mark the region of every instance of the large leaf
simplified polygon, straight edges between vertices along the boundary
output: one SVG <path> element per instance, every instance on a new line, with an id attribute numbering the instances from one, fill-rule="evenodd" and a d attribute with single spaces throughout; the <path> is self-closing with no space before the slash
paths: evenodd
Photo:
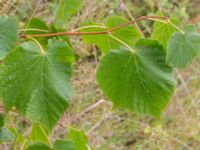
<path id="1" fill-rule="evenodd" d="M 40 52 L 40 49 L 32 42 L 25 43 L 15 50 L 8 55 L 5 60 L 1 65 L 0 70 L 0 94 L 3 99 L 5 106 L 6 110 L 8 110 L 14 106 L 24 115 L 34 121 L 38 122 L 38 121 L 45 125 L 48 129 L 52 128 L 66 109 L 68 105 L 68 101 L 73 92 L 71 87 L 70 80 L 71 68 L 70 64 L 74 59 L 71 48 L 65 43 L 55 40 L 49 40 L 48 50 L 44 54 Z"/>
<path id="2" fill-rule="evenodd" d="M 199 54 L 200 50 L 200 36 L 193 30 L 188 29 L 185 34 L 183 34 L 179 32 L 174 33 L 172 37 L 170 39 L 168 44 L 167 57 L 167 62 L 170 66 L 178 68 L 183 68 L 187 66 L 192 60 L 193 58 Z"/>
<path id="3" fill-rule="evenodd" d="M 55 17 L 55 22 L 54 20 L 56 27 L 58 27 L 60 28 L 67 25 L 67 22 L 71 16 L 77 12 L 81 7 L 83 2 L 83 0 L 60 0 L 59 6 L 56 12 Z"/>
<path id="4" fill-rule="evenodd" d="M 99 85 L 107 97 L 113 102 L 115 107 L 126 108 L 138 112 L 147 114 L 151 114 L 159 118 L 161 111 L 167 106 L 168 102 L 172 95 L 174 87 L 174 79 L 172 73 L 172 69 L 166 65 L 165 60 L 166 55 L 162 47 L 156 41 L 143 39 L 139 41 L 136 45 L 136 52 L 134 53 L 125 49 L 117 49 L 113 50 L 105 56 L 103 58 L 98 69 L 97 74 L 97 80 Z"/>
<path id="5" fill-rule="evenodd" d="M 124 27 L 117 30 L 113 31 L 111 35 L 83 35 L 83 41 L 86 43 L 96 44 L 99 48 L 99 49 L 105 53 L 109 52 L 109 50 L 117 48 L 124 46 L 124 45 L 115 39 L 110 36 L 113 36 L 118 39 L 131 46 L 135 46 L 134 45 L 136 42 L 141 36 L 140 32 L 138 31 L 134 25 L 130 25 L 125 27 Z M 95 25 L 94 23 L 92 28 L 87 28 L 80 30 L 82 31 L 89 32 L 104 31 L 106 30 L 128 22 L 128 20 L 124 18 L 115 16 L 114 17 L 110 17 L 107 21 L 105 25 L 105 28 L 101 28 L 103 27 L 99 26 L 100 25 L 94 26 Z"/>
<path id="6" fill-rule="evenodd" d="M 18 23 L 16 19 L 17 18 L 12 17 L 8 17 L 0 16 L 0 60 L 2 60 L 8 53 L 8 52 L 14 48 L 17 39 L 18 27 Z"/>

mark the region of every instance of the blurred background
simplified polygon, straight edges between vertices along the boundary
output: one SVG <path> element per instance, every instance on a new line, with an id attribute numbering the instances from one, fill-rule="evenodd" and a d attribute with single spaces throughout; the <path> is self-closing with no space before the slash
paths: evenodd
<path id="1" fill-rule="evenodd" d="M 86 45 L 82 43 L 81 38 L 77 36 L 70 39 L 75 53 L 79 55 L 80 59 L 74 64 L 73 85 L 76 92 L 75 96 L 72 98 L 70 107 L 59 122 L 68 126 L 73 126 L 84 130 L 87 134 L 89 138 L 90 144 L 96 150 L 189 150 L 200 150 L 200 56 L 196 58 L 190 66 L 183 70 L 174 70 L 177 80 L 177 86 L 174 95 L 162 116 L 161 121 L 148 116 L 144 116 L 124 110 L 112 110 L 112 104 L 107 101 L 98 87 L 95 80 L 95 73 L 100 56 L 98 48 L 93 45 Z M 158 11 L 162 11 L 167 16 L 176 16 L 181 20 L 182 28 L 188 24 L 195 24 L 198 29 L 200 28 L 200 0 L 85 0 L 84 5 L 80 12 L 73 16 L 68 23 L 68 31 L 78 27 L 86 21 L 91 20 L 95 22 L 104 23 L 107 18 L 114 15 L 118 15 L 123 16 L 129 19 L 133 19 L 145 15 L 156 15 Z M 0 0 L 0 14 L 9 15 L 17 15 L 20 21 L 21 28 L 34 17 L 40 18 L 49 24 L 52 22 L 55 9 L 60 1 L 57 0 Z M 17 128 L 21 134 L 30 130 L 30 123 L 26 120 L 16 115 L 10 114 L 11 125 Z M 147 37 L 151 34 L 153 25 L 151 21 L 138 22 L 138 25 Z M 57 126 L 51 135 L 52 142 L 55 138 L 62 137 L 68 132 L 66 128 Z M 23 139 L 18 138 L 19 142 Z M 0 145 L 0 149 L 4 147 Z"/>

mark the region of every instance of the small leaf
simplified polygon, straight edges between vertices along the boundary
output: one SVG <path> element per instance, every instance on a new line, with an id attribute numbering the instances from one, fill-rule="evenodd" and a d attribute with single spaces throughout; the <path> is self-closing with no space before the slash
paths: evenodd
<path id="1" fill-rule="evenodd" d="M 30 137 L 32 141 L 33 140 L 35 142 L 42 142 L 46 144 L 50 144 L 49 141 L 48 137 L 48 133 L 45 128 L 38 124 L 33 123 L 35 124 L 32 125 L 32 129 Z"/>
<path id="2" fill-rule="evenodd" d="M 7 128 L 3 128 L 5 127 L 1 128 L 0 129 L 0 143 L 3 142 L 10 142 L 14 140 L 14 136 L 11 131 Z"/>
<path id="3" fill-rule="evenodd" d="M 49 40 L 48 50 L 42 54 L 40 50 L 35 43 L 31 42 L 24 43 L 18 48 L 10 53 L 0 67 L 0 94 L 4 102 L 6 110 L 8 110 L 14 106 L 24 115 L 30 119 L 35 122 L 39 122 L 46 126 L 49 130 L 52 129 L 62 114 L 65 112 L 69 102 L 69 98 L 73 93 L 70 81 L 71 69 L 71 64 L 74 60 L 74 56 L 70 47 L 66 43 L 53 39 L 55 40 Z"/>
<path id="4" fill-rule="evenodd" d="M 83 0 L 60 0 L 60 3 L 55 15 L 55 26 L 59 28 L 66 27 L 67 22 L 73 14 L 75 14 L 81 7 L 83 3 Z"/>
<path id="5" fill-rule="evenodd" d="M 112 49 L 118 48 L 124 46 L 116 40 L 111 37 L 112 36 L 106 35 L 83 35 L 83 42 L 87 43 L 96 44 L 102 52 L 106 53 L 110 51 Z M 138 31 L 134 25 L 130 25 L 114 31 L 113 31 L 111 35 L 115 37 L 120 40 L 121 40 L 125 43 L 130 46 L 134 46 L 134 45 L 136 42 L 141 36 L 140 32 Z M 81 31 L 87 32 L 91 32 L 104 31 L 106 30 L 128 22 L 128 20 L 124 18 L 115 16 L 116 17 L 111 17 L 107 20 L 106 25 L 104 28 L 96 24 L 96 26 L 93 22 L 92 26 L 94 27 L 90 28 L 82 29 Z"/>
<path id="6" fill-rule="evenodd" d="M 158 40 L 157 41 L 165 48 L 163 49 L 167 50 L 167 44 L 169 39 L 176 30 L 173 26 L 168 23 L 156 22 L 155 23 L 153 28 L 152 39 Z M 179 20 L 175 18 L 173 18 L 169 20 L 171 21 L 171 22 L 177 25 L 179 24 Z M 161 16 L 163 16 L 162 14 Z"/>
<path id="7" fill-rule="evenodd" d="M 39 19 L 35 18 L 31 19 L 27 27 L 26 26 L 26 30 L 25 34 L 29 35 L 32 34 L 42 34 L 50 32 L 50 29 L 45 22 Z M 46 37 L 38 37 L 37 39 L 43 46 L 47 46 L 48 42 L 48 38 Z"/>
<path id="8" fill-rule="evenodd" d="M 140 40 L 136 43 L 136 53 L 131 52 L 124 48 L 122 49 L 115 49 L 110 52 L 104 56 L 100 63 L 97 73 L 97 80 L 100 87 L 103 91 L 106 96 L 113 102 L 115 107 L 123 108 L 127 108 L 133 111 L 142 113 L 149 114 L 159 117 L 160 114 L 167 105 L 172 95 L 174 88 L 174 79 L 172 73 L 172 69 L 166 65 L 165 60 L 166 56 L 162 46 L 155 41 L 146 39 Z"/>
<path id="9" fill-rule="evenodd" d="M 189 27 L 191 28 L 184 34 L 183 34 L 179 32 L 174 33 L 172 37 L 170 39 L 168 44 L 167 57 L 167 62 L 170 66 L 178 68 L 183 68 L 187 66 L 192 61 L 194 57 L 198 55 L 200 51 L 200 36 L 195 32 L 194 28 Z"/>
<path id="10" fill-rule="evenodd" d="M 28 147 L 26 150 L 54 150 L 51 148 L 47 145 L 43 143 L 37 143 L 35 144 L 34 144 Z"/>
<path id="11" fill-rule="evenodd" d="M 68 138 L 73 141 L 75 145 L 77 150 L 88 150 L 88 145 L 87 147 L 88 143 L 88 139 L 84 132 L 85 131 L 80 130 L 70 129 L 69 133 L 68 134 Z"/>
<path id="12" fill-rule="evenodd" d="M 65 140 L 67 141 L 61 140 L 56 140 L 54 144 L 54 149 L 57 150 L 79 150 L 77 149 L 76 148 L 76 147 L 74 143 L 75 142 L 73 142 L 70 140 Z"/>
<path id="13" fill-rule="evenodd" d="M 25 31 L 27 32 L 24 33 L 29 34 L 41 34 L 49 31 L 50 30 L 46 23 L 43 21 L 37 18 L 32 18 L 28 24 L 27 29 L 30 29 Z"/>
<path id="14" fill-rule="evenodd" d="M 17 18 L 12 17 L 8 17 L 0 16 L 0 60 L 2 60 L 8 53 L 10 51 L 15 47 L 16 39 L 17 41 L 18 29 L 18 23 L 16 19 Z"/>
<path id="15" fill-rule="evenodd" d="M 127 26 L 116 30 L 112 32 L 112 35 L 116 37 L 124 42 L 130 46 L 134 46 L 136 42 L 140 37 L 141 39 L 141 34 L 133 24 L 128 26 Z M 106 27 L 108 28 L 112 28 L 117 26 L 128 22 L 128 20 L 122 17 L 115 16 L 108 18 L 108 19 L 106 23 Z M 118 41 L 114 41 L 114 39 L 112 45 L 118 45 L 119 43 Z M 115 46 L 113 47 L 117 47 L 119 46 Z"/>

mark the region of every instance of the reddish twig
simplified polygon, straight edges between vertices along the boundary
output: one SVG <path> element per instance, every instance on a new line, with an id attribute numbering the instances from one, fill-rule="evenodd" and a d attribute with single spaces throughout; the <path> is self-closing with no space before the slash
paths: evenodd
<path id="1" fill-rule="evenodd" d="M 54 33 L 38 34 L 28 35 L 24 34 L 18 36 L 21 38 L 32 37 L 52 37 L 56 36 L 73 35 L 90 35 L 105 34 L 109 34 L 114 31 L 127 26 L 131 24 L 135 23 L 139 21 L 146 20 L 154 20 L 158 19 L 163 20 L 168 20 L 168 18 L 167 17 L 159 16 L 143 16 L 141 17 L 140 17 L 136 19 L 132 20 L 128 22 L 112 28 L 108 29 L 104 31 L 94 32 L 75 32 L 71 31 L 67 32 L 60 32 Z"/>

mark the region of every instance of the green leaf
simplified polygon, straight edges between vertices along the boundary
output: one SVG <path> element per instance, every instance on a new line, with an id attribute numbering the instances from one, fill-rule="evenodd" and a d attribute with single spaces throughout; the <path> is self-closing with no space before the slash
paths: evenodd
<path id="1" fill-rule="evenodd" d="M 70 45 L 71 44 L 70 41 L 70 36 L 68 35 L 64 35 L 62 36 L 57 36 L 56 38 L 66 42 Z M 55 32 L 66 32 L 67 29 L 66 28 L 64 29 L 58 28 L 54 25 L 52 23 L 51 28 L 52 33 Z"/>
<path id="2" fill-rule="evenodd" d="M 12 17 L 8 17 L 0 16 L 0 60 L 1 60 L 7 55 L 9 51 L 13 49 L 15 47 L 16 39 L 17 41 L 18 29 L 18 23 L 16 19 L 17 18 Z"/>
<path id="3" fill-rule="evenodd" d="M 32 131 L 30 136 L 31 140 L 33 140 L 35 142 L 42 142 L 46 144 L 50 144 L 49 141 L 48 137 L 48 133 L 45 128 L 38 124 L 35 124 L 35 122 L 32 126 Z"/>
<path id="4" fill-rule="evenodd" d="M 83 42 L 87 43 L 96 44 L 99 48 L 99 49 L 105 53 L 109 52 L 111 49 L 115 49 L 124 46 L 124 45 L 115 39 L 114 40 L 111 36 L 113 36 L 118 39 L 123 41 L 125 43 L 130 46 L 134 46 L 136 42 L 141 36 L 140 32 L 138 31 L 134 25 L 130 25 L 125 27 L 124 27 L 117 30 L 113 31 L 111 35 L 83 35 Z M 80 30 L 86 32 L 91 32 L 104 31 L 106 30 L 128 22 L 128 20 L 124 18 L 115 16 L 114 17 L 110 17 L 107 21 L 104 28 L 96 24 L 91 25 L 91 28 L 87 28 Z"/>
<path id="5" fill-rule="evenodd" d="M 83 0 L 60 0 L 60 3 L 56 12 L 55 16 L 55 20 L 54 22 L 56 27 L 57 27 L 61 28 L 66 26 L 67 22 L 73 14 L 75 14 L 81 7 L 83 3 Z"/>
<path id="6" fill-rule="evenodd" d="M 10 142 L 14 140 L 14 136 L 11 131 L 7 128 L 3 128 L 5 127 L 1 128 L 0 129 L 0 143 L 3 142 Z"/>
<path id="7" fill-rule="evenodd" d="M 166 56 L 162 46 L 157 43 L 157 42 L 152 40 L 142 39 L 136 43 L 136 53 L 131 52 L 126 49 L 115 49 L 113 50 L 105 56 L 103 58 L 100 63 L 97 73 L 97 80 L 100 87 L 103 91 L 106 96 L 113 102 L 115 107 L 123 108 L 127 108 L 133 111 L 142 113 L 149 114 L 159 117 L 160 114 L 167 105 L 172 95 L 174 88 L 174 79 L 172 73 L 172 69 L 166 65 L 165 60 Z"/>
<path id="8" fill-rule="evenodd" d="M 54 150 L 51 148 L 47 145 L 43 143 L 37 143 L 35 144 L 34 144 L 28 147 L 26 150 Z"/>
<path id="9" fill-rule="evenodd" d="M 134 25 L 130 25 L 125 27 L 124 27 L 116 30 L 112 32 L 112 35 L 116 37 L 124 42 L 130 46 L 134 46 L 136 42 L 140 37 L 141 39 L 141 35 L 140 33 Z M 128 20 L 122 17 L 115 16 L 113 17 L 108 18 L 108 19 L 106 23 L 106 27 L 108 28 L 112 28 L 117 26 L 128 22 Z M 119 42 L 113 40 L 112 45 L 114 45 L 114 48 L 118 47 Z"/>
<path id="10" fill-rule="evenodd" d="M 49 32 L 50 29 L 49 28 L 44 21 L 41 20 L 37 18 L 32 18 L 28 24 L 27 27 L 27 29 L 30 29 L 25 31 L 27 32 L 24 33 L 29 34 L 41 34 L 47 32 Z"/>
<path id="11" fill-rule="evenodd" d="M 24 43 L 20 47 L 13 51 L 6 57 L 5 61 L 1 64 L 0 71 L 0 94 L 3 99 L 6 110 L 8 110 L 14 106 L 24 115 L 32 120 L 32 121 L 39 122 L 45 125 L 48 129 L 52 129 L 62 114 L 65 112 L 69 102 L 69 98 L 73 93 L 70 81 L 71 68 L 71 64 L 74 60 L 74 56 L 70 47 L 66 43 L 56 40 L 49 40 L 48 50 L 42 53 L 35 43 L 31 42 Z"/>
<path id="12" fill-rule="evenodd" d="M 84 132 L 85 131 L 74 129 L 70 129 L 69 133 L 68 134 L 68 138 L 73 141 L 75 145 L 77 150 L 88 150 L 88 145 L 87 147 L 88 143 L 88 139 Z"/>
<path id="13" fill-rule="evenodd" d="M 56 140 L 54 144 L 54 149 L 57 150 L 79 150 L 77 149 L 76 148 L 76 147 L 74 143 L 70 140 L 65 140 L 67 141 L 61 140 Z"/>
<path id="14" fill-rule="evenodd" d="M 179 32 L 174 33 L 172 37 L 170 39 L 168 44 L 167 57 L 167 62 L 170 66 L 178 68 L 183 68 L 187 66 L 192 61 L 194 57 L 198 55 L 200 51 L 200 37 L 195 31 L 194 33 L 194 29 L 190 28 L 185 34 L 183 34 Z"/>
<path id="15" fill-rule="evenodd" d="M 25 34 L 30 34 L 28 35 L 33 34 L 42 34 L 50 32 L 50 28 L 47 26 L 45 22 L 39 19 L 35 18 L 31 19 L 27 27 L 26 26 L 26 30 Z M 48 38 L 46 37 L 38 37 L 37 39 L 43 46 L 47 46 L 48 42 Z"/>
<path id="16" fill-rule="evenodd" d="M 156 22 L 155 23 L 153 28 L 152 39 L 158 40 L 157 41 L 165 48 L 163 49 L 167 50 L 167 44 L 169 39 L 176 30 L 173 26 L 168 23 Z M 173 18 L 169 20 L 171 21 L 171 22 L 177 25 L 179 24 L 179 20 L 175 18 Z"/>
<path id="17" fill-rule="evenodd" d="M 0 113 L 0 128 L 3 127 L 4 123 L 4 114 Z"/>

